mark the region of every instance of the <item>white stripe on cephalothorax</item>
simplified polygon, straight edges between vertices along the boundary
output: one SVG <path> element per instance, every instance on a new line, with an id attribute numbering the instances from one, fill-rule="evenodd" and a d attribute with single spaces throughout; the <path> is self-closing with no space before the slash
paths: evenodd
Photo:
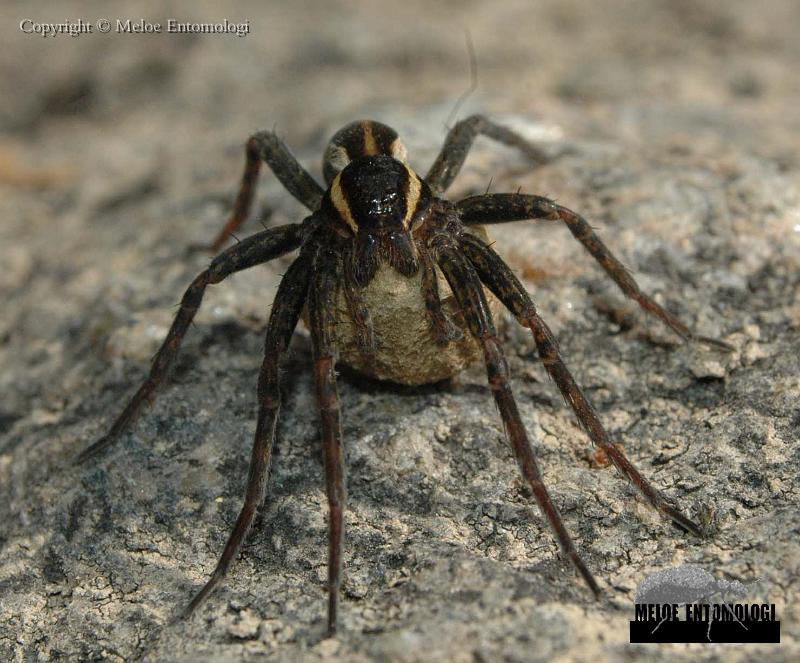
<path id="1" fill-rule="evenodd" d="M 324 161 L 332 166 L 336 172 L 339 172 L 345 168 L 351 160 L 345 148 L 341 146 L 333 144 L 330 144 L 327 149 L 324 156 Z"/>
<path id="2" fill-rule="evenodd" d="M 407 164 L 407 149 L 402 141 L 398 136 L 392 143 L 390 148 L 391 156 L 400 161 Z"/>

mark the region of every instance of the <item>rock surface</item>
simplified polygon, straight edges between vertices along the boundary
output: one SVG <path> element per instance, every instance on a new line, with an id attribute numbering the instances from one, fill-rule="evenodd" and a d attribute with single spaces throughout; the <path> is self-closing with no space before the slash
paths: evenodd
<path id="1" fill-rule="evenodd" d="M 510 0 L 502 3 L 408 2 L 367 10 L 362 3 L 258 4 L 193 3 L 175 11 L 183 20 L 250 20 L 250 35 L 94 35 L 45 39 L 8 28 L 0 61 L 0 262 L 0 547 L 0 660 L 371 660 L 434 661 L 621 660 L 786 660 L 798 657 L 798 494 L 800 415 L 800 47 L 797 2 L 603 2 Z M 623 298 L 564 228 L 524 222 L 496 230 L 497 247 L 524 281 L 560 340 L 565 358 L 613 437 L 653 483 L 709 528 L 709 537 L 696 541 L 665 524 L 608 468 L 600 468 L 589 441 L 537 361 L 532 340 L 510 324 L 505 339 L 516 396 L 556 502 L 605 595 L 595 603 L 560 553 L 517 473 L 480 366 L 469 368 L 455 384 L 407 388 L 341 375 L 348 471 L 346 572 L 339 639 L 323 640 L 326 562 L 326 512 L 307 332 L 298 330 L 285 377 L 285 398 L 268 503 L 229 578 L 194 620 L 176 623 L 175 616 L 212 570 L 240 506 L 255 421 L 255 386 L 269 304 L 289 258 L 236 275 L 210 291 L 183 349 L 173 381 L 115 450 L 78 467 L 73 456 L 102 433 L 142 379 L 185 287 L 208 259 L 185 248 L 214 236 L 231 206 L 249 133 L 275 125 L 315 176 L 327 137 L 348 120 L 371 116 L 398 128 L 422 173 L 437 153 L 453 103 L 469 84 L 464 28 L 470 31 L 479 62 L 479 87 L 458 113 L 481 111 L 519 128 L 558 158 L 537 169 L 513 151 L 481 139 L 450 194 L 456 197 L 490 189 L 544 193 L 585 214 L 646 290 L 702 334 L 722 338 L 737 349 L 729 354 L 683 344 Z M 685 563 L 700 565 L 722 579 L 752 582 L 754 600 L 774 602 L 783 627 L 782 645 L 629 645 L 628 628 L 636 586 L 650 573 Z M 266 173 L 259 189 L 260 216 L 275 225 L 301 218 L 302 208 Z M 167 20 L 156 3 L 108 3 L 73 8 L 73 16 Z M 63 21 L 64 3 L 36 3 L 34 21 Z M 30 8 L 9 9 L 14 27 Z"/>

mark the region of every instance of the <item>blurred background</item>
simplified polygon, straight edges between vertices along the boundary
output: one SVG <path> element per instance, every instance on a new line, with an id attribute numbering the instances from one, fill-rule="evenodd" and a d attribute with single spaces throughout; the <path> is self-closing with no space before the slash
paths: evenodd
<path id="1" fill-rule="evenodd" d="M 796 0 L 548 0 L 355 2 L 8 2 L 3 2 L 0 65 L 0 419 L 5 565 L 6 617 L 14 633 L 5 660 L 33 655 L 101 656 L 105 645 L 120 656 L 190 654 L 201 640 L 219 655 L 273 649 L 291 661 L 315 642 L 302 628 L 320 615 L 324 529 L 317 452 L 283 450 L 284 500 L 299 494 L 298 521 L 268 521 L 289 538 L 308 531 L 297 560 L 240 565 L 239 592 L 280 591 L 282 627 L 264 626 L 263 614 L 230 607 L 207 633 L 198 624 L 153 642 L 170 610 L 209 570 L 235 513 L 247 464 L 255 377 L 269 302 L 289 259 L 236 276 L 208 296 L 175 389 L 142 425 L 129 453 L 148 468 L 143 477 L 58 468 L 98 433 L 138 381 L 165 332 L 182 289 L 209 258 L 185 249 L 214 237 L 229 213 L 241 172 L 244 142 L 255 130 L 275 128 L 316 177 L 326 140 L 345 122 L 367 117 L 390 123 L 406 138 L 411 164 L 424 173 L 440 146 L 457 100 L 470 88 L 469 32 L 478 64 L 478 87 L 458 109 L 458 118 L 480 111 L 525 133 L 555 158 L 539 169 L 513 151 L 481 139 L 451 194 L 518 189 L 545 194 L 584 213 L 648 291 L 706 335 L 722 337 L 738 348 L 732 357 L 652 351 L 676 340 L 630 308 L 564 230 L 517 225 L 496 230 L 497 246 L 530 288 L 609 427 L 652 474 L 674 457 L 658 484 L 689 500 L 701 484 L 726 534 L 707 546 L 678 546 L 655 524 L 637 540 L 631 533 L 642 516 L 619 519 L 632 501 L 609 474 L 589 482 L 591 452 L 532 355 L 530 341 L 513 336 L 512 366 L 536 440 L 546 440 L 545 470 L 599 577 L 609 580 L 622 603 L 594 614 L 533 511 L 511 518 L 525 497 L 491 492 L 514 462 L 483 458 L 483 447 L 440 444 L 453 426 L 459 440 L 502 436 L 483 387 L 458 395 L 375 393 L 350 383 L 342 386 L 351 456 L 362 461 L 350 480 L 354 495 L 369 493 L 359 474 L 375 453 L 375 477 L 393 478 L 407 460 L 389 442 L 403 418 L 437 462 L 421 466 L 443 502 L 460 505 L 438 531 L 412 519 L 386 539 L 403 553 L 448 541 L 456 548 L 423 552 L 404 566 L 411 581 L 387 600 L 371 574 L 385 562 L 381 549 L 354 523 L 350 562 L 349 644 L 314 650 L 315 655 L 478 660 L 517 656 L 532 638 L 542 654 L 614 660 L 626 646 L 626 599 L 645 572 L 684 560 L 724 564 L 729 578 L 768 578 L 788 624 L 789 525 L 779 509 L 796 510 L 795 466 L 781 450 L 796 447 L 800 246 L 800 6 Z M 316 449 L 307 350 L 302 343 L 286 425 L 308 449 Z M 257 209 L 241 234 L 303 217 L 303 211 L 267 172 L 261 179 Z M 116 20 L 163 24 L 168 20 L 248 23 L 249 34 L 118 34 Z M 500 562 L 482 570 L 483 598 L 463 614 L 451 604 L 453 586 L 470 580 L 433 560 L 473 558 Z M 21 31 L 20 21 L 54 22 L 111 20 L 112 33 L 46 37 Z M 354 505 L 353 521 L 380 531 L 393 498 L 371 494 L 374 502 Z M 98 504 L 110 504 L 115 522 L 135 523 L 126 534 L 87 529 Z M 475 481 L 444 472 L 452 457 L 484 470 Z M 539 569 L 550 569 L 537 587 L 518 583 L 510 569 Z M 266 525 L 245 554 L 279 549 Z M 398 639 L 357 638 L 393 619 Z M 141 570 L 136 536 L 161 547 Z M 563 608 L 553 623 L 536 610 L 549 602 Z M 746 560 L 741 550 L 758 550 L 768 540 L 772 551 Z M 473 519 L 488 495 L 500 506 Z M 140 522 L 169 502 L 177 511 Z M 268 587 L 289 577 L 299 567 L 296 585 Z M 686 438 L 695 441 L 690 453 L 674 446 Z M 518 527 L 536 528 L 520 545 Z M 675 480 L 679 464 L 694 480 Z M 162 460 L 148 456 L 154 438 Z M 101 538 L 107 555 L 89 550 Z M 480 367 L 467 380 L 483 385 Z M 498 534 L 498 518 L 515 536 Z"/>
<path id="2" fill-rule="evenodd" d="M 84 165 L 78 148 L 102 133 L 105 144 L 129 143 L 171 159 L 189 144 L 202 154 L 209 144 L 236 144 L 253 128 L 275 126 L 294 144 L 307 145 L 317 133 L 376 107 L 412 115 L 439 103 L 445 112 L 470 83 L 464 32 L 472 34 L 479 67 L 479 88 L 471 103 L 493 112 L 512 112 L 559 123 L 569 135 L 640 134 L 646 108 L 713 114 L 720 133 L 728 123 L 746 123 L 755 143 L 765 141 L 790 153 L 789 135 L 796 135 L 798 84 L 796 69 L 800 56 L 798 3 L 776 0 L 759 3 L 679 0 L 526 1 L 425 3 L 413 1 L 375 5 L 357 2 L 183 3 L 129 2 L 4 3 L 4 45 L 0 69 L 3 88 L 0 117 L 9 150 L 28 168 L 59 168 L 79 176 L 126 169 L 112 148 Z M 75 17 L 93 23 L 102 18 L 165 23 L 168 17 L 195 22 L 227 20 L 250 23 L 248 35 L 100 34 L 46 38 L 20 31 L 20 18 L 52 23 Z M 658 140 L 659 121 L 651 118 L 648 140 Z"/>

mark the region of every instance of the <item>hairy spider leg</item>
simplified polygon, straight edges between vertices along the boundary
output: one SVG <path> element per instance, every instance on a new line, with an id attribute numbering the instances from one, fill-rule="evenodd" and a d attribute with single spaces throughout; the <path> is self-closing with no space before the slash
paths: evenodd
<path id="1" fill-rule="evenodd" d="M 453 239 L 436 241 L 433 248 L 437 255 L 437 261 L 456 297 L 471 332 L 483 347 L 489 385 L 500 413 L 506 433 L 523 476 L 530 486 L 536 501 L 549 523 L 562 549 L 595 595 L 600 595 L 599 586 L 580 556 L 545 485 L 509 383 L 509 374 L 506 361 L 499 343 L 489 307 L 478 275 L 469 260 L 464 256 Z"/>
<path id="2" fill-rule="evenodd" d="M 261 131 L 250 137 L 246 145 L 246 162 L 240 186 L 231 215 L 223 228 L 208 248 L 213 251 L 218 251 L 227 240 L 241 225 L 249 214 L 256 188 L 262 160 L 266 162 L 282 184 L 294 197 L 312 212 L 318 209 L 324 193 L 323 189 L 299 163 L 286 146 L 273 131 Z"/>
<path id="3" fill-rule="evenodd" d="M 258 394 L 259 408 L 257 422 L 244 502 L 236 522 L 214 571 L 205 585 L 189 604 L 183 613 L 184 618 L 189 617 L 204 601 L 223 579 L 246 537 L 265 498 L 270 467 L 271 455 L 281 403 L 279 378 L 280 362 L 288 348 L 308 295 L 314 251 L 312 245 L 306 245 L 282 278 L 275 297 L 266 332 L 265 353 L 258 380 Z"/>
<path id="4" fill-rule="evenodd" d="M 332 248 L 321 247 L 318 254 L 308 300 L 308 315 L 313 348 L 317 402 L 320 415 L 327 497 L 329 506 L 328 615 L 327 626 L 328 636 L 336 633 L 338 600 L 341 581 L 344 525 L 343 516 L 346 500 L 346 486 L 344 456 L 342 443 L 341 416 L 335 369 L 336 355 L 336 301 L 339 288 L 340 254 Z"/>
<path id="5" fill-rule="evenodd" d="M 276 258 L 298 248 L 302 240 L 301 224 L 289 224 L 257 233 L 223 252 L 212 261 L 209 267 L 194 279 L 184 294 L 178 311 L 164 342 L 153 359 L 149 375 L 111 427 L 106 435 L 79 454 L 75 462 L 81 462 L 113 444 L 138 416 L 144 405 L 154 397 L 155 392 L 168 376 L 184 336 L 201 303 L 207 285 L 218 283 L 231 274 Z"/>
<path id="6" fill-rule="evenodd" d="M 482 115 L 474 115 L 458 122 L 450 129 L 440 152 L 427 174 L 425 179 L 435 195 L 440 195 L 450 186 L 462 167 L 477 135 L 484 135 L 505 145 L 519 149 L 537 165 L 548 161 L 547 155 L 516 132 L 492 121 Z"/>
<path id="7" fill-rule="evenodd" d="M 419 251 L 419 258 L 422 269 L 421 278 L 421 287 L 426 309 L 426 313 L 434 339 L 439 345 L 446 346 L 451 342 L 461 339 L 463 335 L 461 329 L 452 321 L 443 308 L 438 286 L 438 281 L 433 260 L 428 251 Z"/>
<path id="8" fill-rule="evenodd" d="M 490 247 L 477 237 L 464 232 L 459 241 L 460 247 L 474 267 L 481 280 L 516 317 L 520 323 L 532 331 L 539 355 L 548 373 L 555 382 L 567 403 L 571 406 L 581 425 L 587 432 L 594 443 L 606 453 L 620 473 L 633 484 L 654 508 L 669 518 L 683 529 L 697 536 L 702 536 L 700 527 L 669 504 L 661 494 L 644 478 L 620 450 L 610 442 L 594 408 L 584 395 L 564 363 L 558 349 L 557 342 L 547 325 L 537 313 L 535 306 L 525 289 L 508 266 Z"/>
<path id="9" fill-rule="evenodd" d="M 362 356 L 368 361 L 373 359 L 378 348 L 372 318 L 363 296 L 363 289 L 358 286 L 354 270 L 355 257 L 353 250 L 348 250 L 343 256 L 343 289 L 350 319 L 354 326 L 356 343 Z"/>
<path id="10" fill-rule="evenodd" d="M 467 225 L 482 225 L 529 219 L 561 221 L 615 282 L 625 295 L 637 302 L 642 309 L 658 318 L 684 340 L 694 340 L 727 351 L 734 350 L 728 343 L 710 338 L 696 335 L 682 322 L 641 291 L 631 273 L 610 251 L 583 217 L 545 197 L 525 194 L 486 194 L 465 199 L 455 204 L 462 222 Z"/>

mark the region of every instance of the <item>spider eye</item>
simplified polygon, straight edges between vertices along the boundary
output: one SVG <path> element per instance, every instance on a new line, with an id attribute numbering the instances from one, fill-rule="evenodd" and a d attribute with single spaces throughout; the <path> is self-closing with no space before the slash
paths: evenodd
<path id="1" fill-rule="evenodd" d="M 389 191 L 384 193 L 382 197 L 371 200 L 369 204 L 368 211 L 369 215 L 382 216 L 389 214 L 394 210 L 398 196 L 397 191 Z"/>

